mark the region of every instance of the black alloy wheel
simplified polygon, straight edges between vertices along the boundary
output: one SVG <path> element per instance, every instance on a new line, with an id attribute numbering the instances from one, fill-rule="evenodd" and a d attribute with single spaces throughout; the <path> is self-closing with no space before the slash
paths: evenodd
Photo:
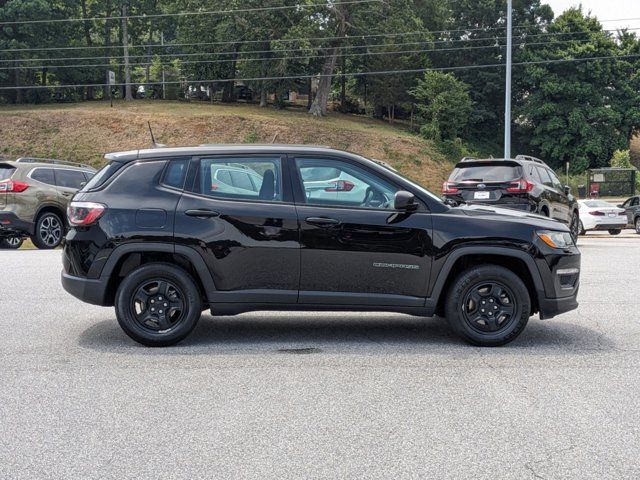
<path id="1" fill-rule="evenodd" d="M 515 296 L 509 287 L 493 280 L 477 284 L 469 290 L 464 299 L 462 307 L 462 314 L 464 319 L 471 328 L 482 333 L 489 332 L 493 333 L 498 332 L 508 327 L 510 323 L 514 320 L 517 309 L 517 301 Z"/>
<path id="2" fill-rule="evenodd" d="M 143 345 L 156 347 L 173 345 L 186 338 L 197 324 L 202 312 L 202 295 L 194 279 L 183 269 L 169 263 L 149 263 L 141 266 L 128 273 L 117 289 L 114 305 L 118 322 L 127 335 Z"/>
<path id="3" fill-rule="evenodd" d="M 456 334 L 471 344 L 482 346 L 499 346 L 507 344 L 519 336 L 526 326 L 531 312 L 531 300 L 528 289 L 519 276 L 509 269 L 498 265 L 485 264 L 470 267 L 458 275 L 451 285 L 447 293 L 445 308 L 446 319 Z"/>
<path id="4" fill-rule="evenodd" d="M 576 242 L 580 233 L 581 228 L 580 227 L 580 220 L 577 212 L 573 212 L 571 219 L 570 228 L 571 235 L 574 241 L 575 242 Z"/>
<path id="5" fill-rule="evenodd" d="M 7 238 L 0 239 L 0 248 L 7 249 L 14 249 L 12 250 L 18 249 L 22 246 L 24 239 L 21 237 L 5 237 Z"/>

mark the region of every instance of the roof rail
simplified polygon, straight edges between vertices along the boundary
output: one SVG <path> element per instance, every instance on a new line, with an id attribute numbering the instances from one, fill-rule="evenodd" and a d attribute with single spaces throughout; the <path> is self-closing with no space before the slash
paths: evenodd
<path id="1" fill-rule="evenodd" d="M 466 156 L 459 161 L 462 162 L 474 161 L 479 160 L 476 157 Z"/>
<path id="2" fill-rule="evenodd" d="M 517 160 L 521 160 L 530 161 L 544 165 L 546 165 L 546 163 L 542 160 L 536 157 L 531 156 L 527 155 L 518 154 L 515 158 Z"/>
<path id="3" fill-rule="evenodd" d="M 44 163 L 64 165 L 71 166 L 75 166 L 83 168 L 91 169 L 95 169 L 89 165 L 75 162 L 66 161 L 55 159 L 44 158 L 28 157 L 21 157 L 16 160 L 16 162 L 21 163 Z"/>

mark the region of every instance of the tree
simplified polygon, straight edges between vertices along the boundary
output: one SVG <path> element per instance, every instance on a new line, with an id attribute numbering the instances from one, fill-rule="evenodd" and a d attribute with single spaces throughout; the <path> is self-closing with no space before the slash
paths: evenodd
<path id="1" fill-rule="evenodd" d="M 437 140 L 453 140 L 461 134 L 468 124 L 473 104 L 470 97 L 468 85 L 456 79 L 452 74 L 433 71 L 425 73 L 423 78 L 419 80 L 417 85 L 411 92 L 416 101 L 418 116 L 422 123 L 421 132 L 425 137 Z"/>
<path id="2" fill-rule="evenodd" d="M 555 34 L 544 46 L 528 49 L 526 53 L 529 61 L 546 60 L 557 60 L 604 57 L 597 61 L 577 61 L 530 65 L 526 65 L 522 83 L 524 87 L 516 104 L 517 122 L 520 136 L 527 139 L 531 150 L 536 150 L 556 168 L 569 161 L 575 174 L 582 172 L 587 168 L 606 166 L 614 151 L 628 148 L 629 141 L 640 124 L 640 93 L 638 88 L 637 71 L 634 64 L 618 57 L 623 53 L 621 46 L 611 34 L 602 30 L 601 24 L 594 18 L 584 16 L 580 9 L 569 9 L 549 26 L 549 32 Z"/>

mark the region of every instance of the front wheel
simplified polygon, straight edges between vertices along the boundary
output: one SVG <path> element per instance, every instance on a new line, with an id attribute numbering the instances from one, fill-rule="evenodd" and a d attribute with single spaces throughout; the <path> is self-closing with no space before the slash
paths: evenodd
<path id="1" fill-rule="evenodd" d="M 619 229 L 609 229 L 608 232 L 611 235 L 619 235 L 621 232 L 621 230 Z"/>
<path id="2" fill-rule="evenodd" d="M 586 235 L 586 231 L 583 224 L 581 220 L 580 221 L 579 226 L 580 232 L 579 232 L 582 236 Z"/>
<path id="3" fill-rule="evenodd" d="M 143 345 L 155 347 L 174 345 L 187 337 L 197 324 L 202 312 L 202 302 L 199 290 L 192 277 L 182 269 L 170 264 L 154 263 L 141 266 L 134 270 L 121 282 L 115 297 L 115 309 L 118 322 L 127 335 Z"/>
<path id="4" fill-rule="evenodd" d="M 634 224 L 636 233 L 639 234 L 640 234 L 640 217 L 638 217 L 637 219 L 636 217 Z"/>
<path id="5" fill-rule="evenodd" d="M 47 212 L 40 215 L 37 220 L 36 223 L 35 233 L 31 238 L 35 246 L 40 249 L 53 249 L 59 246 L 64 236 L 64 225 L 62 219 L 55 213 L 51 212 Z"/>
<path id="6" fill-rule="evenodd" d="M 445 309 L 447 321 L 456 334 L 471 344 L 479 346 L 499 346 L 509 343 L 519 336 L 527 324 L 531 310 L 531 301 L 527 288 L 520 278 L 511 271 L 503 267 L 495 265 L 482 265 L 472 267 L 458 275 L 449 289 Z"/>
<path id="7" fill-rule="evenodd" d="M 24 241 L 22 237 L 9 237 L 1 239 L 0 240 L 0 248 L 3 249 L 19 249 L 22 245 Z"/>

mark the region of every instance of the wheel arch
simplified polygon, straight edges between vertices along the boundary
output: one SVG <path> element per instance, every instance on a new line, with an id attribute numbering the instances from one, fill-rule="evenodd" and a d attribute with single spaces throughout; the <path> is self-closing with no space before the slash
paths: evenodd
<path id="1" fill-rule="evenodd" d="M 208 294 L 216 289 L 212 277 L 201 255 L 193 249 L 185 246 L 177 246 L 172 244 L 156 243 L 132 243 L 116 247 L 103 267 L 100 277 L 108 281 L 105 295 L 107 304 L 112 305 L 114 301 L 116 291 L 121 281 L 129 272 L 142 265 L 152 263 L 169 263 L 177 266 L 188 272 L 194 279 L 205 303 L 208 303 Z"/>
<path id="2" fill-rule="evenodd" d="M 529 292 L 532 304 L 532 313 L 539 311 L 538 292 L 544 291 L 543 282 L 534 260 L 530 255 L 524 252 L 504 247 L 465 247 L 451 253 L 439 273 L 431 290 L 430 299 L 436 314 L 442 313 L 444 309 L 444 304 L 449 287 L 458 275 L 463 271 L 474 266 L 486 264 L 498 265 L 509 269 L 523 280 Z"/>
<path id="3" fill-rule="evenodd" d="M 33 222 L 32 230 L 30 233 L 31 235 L 35 234 L 36 225 L 40 216 L 45 213 L 54 213 L 60 217 L 62 221 L 66 231 L 68 228 L 66 217 L 66 213 L 63 208 L 59 205 L 51 203 L 46 203 L 39 206 L 34 217 Z"/>

